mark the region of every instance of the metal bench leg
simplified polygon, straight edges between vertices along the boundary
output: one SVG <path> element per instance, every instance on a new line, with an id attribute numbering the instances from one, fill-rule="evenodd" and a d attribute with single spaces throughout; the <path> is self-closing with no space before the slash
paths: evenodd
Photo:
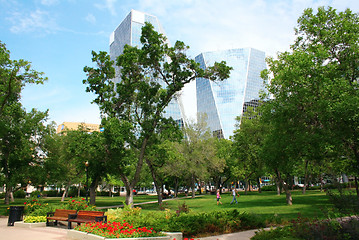
<path id="1" fill-rule="evenodd" d="M 71 229 L 72 228 L 71 224 L 72 226 L 71 222 L 68 222 L 68 229 Z"/>

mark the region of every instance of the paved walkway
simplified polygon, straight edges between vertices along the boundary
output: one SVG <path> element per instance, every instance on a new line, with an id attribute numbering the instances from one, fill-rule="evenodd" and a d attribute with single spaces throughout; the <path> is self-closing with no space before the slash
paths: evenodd
<path id="1" fill-rule="evenodd" d="M 31 240 L 69 240 L 67 237 L 67 226 L 47 227 L 25 228 L 21 228 L 16 226 L 16 221 L 14 226 L 7 226 L 8 218 L 0 217 L 0 239 L 19 240 L 24 240 L 22 239 Z M 227 234 L 217 236 L 200 238 L 198 239 L 202 240 L 248 240 L 255 235 L 256 230 L 249 230 L 249 231 Z"/>

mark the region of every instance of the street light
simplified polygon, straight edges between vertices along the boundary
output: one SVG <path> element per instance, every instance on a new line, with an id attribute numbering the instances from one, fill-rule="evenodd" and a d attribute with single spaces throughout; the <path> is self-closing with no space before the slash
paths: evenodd
<path id="1" fill-rule="evenodd" d="M 86 190 L 85 188 L 86 192 L 86 201 L 88 204 L 88 189 L 89 191 L 88 184 L 88 169 L 89 163 L 87 160 L 85 163 L 86 178 Z"/>

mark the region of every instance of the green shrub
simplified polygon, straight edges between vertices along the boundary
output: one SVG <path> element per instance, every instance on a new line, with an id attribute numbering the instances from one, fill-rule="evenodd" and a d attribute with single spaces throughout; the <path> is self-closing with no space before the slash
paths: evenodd
<path id="1" fill-rule="evenodd" d="M 346 191 L 337 194 L 331 191 L 327 191 L 327 195 L 329 196 L 329 201 L 333 204 L 334 208 L 338 210 L 340 213 L 345 214 L 358 214 L 359 212 L 359 204 L 357 198 L 356 193 L 352 191 Z"/>
<path id="2" fill-rule="evenodd" d="M 34 191 L 30 193 L 30 196 L 33 197 L 31 198 L 42 197 L 42 193 L 39 191 Z"/>
<path id="3" fill-rule="evenodd" d="M 188 207 L 185 205 L 180 205 L 181 212 L 179 215 L 177 212 L 168 210 L 155 212 L 143 213 L 140 208 L 129 208 L 129 207 L 114 209 L 109 209 L 106 214 L 109 221 L 126 221 L 132 224 L 134 228 L 144 226 L 152 228 L 156 231 L 169 231 L 167 232 L 181 231 L 187 237 L 200 234 L 215 233 L 226 233 L 249 229 L 265 227 L 265 221 L 257 216 L 257 215 L 245 213 L 241 213 L 237 210 L 217 211 L 206 213 L 196 213 L 188 211 Z"/>
<path id="4" fill-rule="evenodd" d="M 44 203 L 43 201 L 39 199 L 33 198 L 34 199 L 29 199 L 25 202 L 24 203 L 25 207 L 24 210 L 24 214 L 28 216 L 46 216 L 47 213 L 53 211 L 53 209 L 48 203 Z"/>
<path id="5" fill-rule="evenodd" d="M 262 186 L 261 189 L 263 191 L 277 191 L 277 189 L 276 185 L 265 185 L 267 186 Z"/>
<path id="6" fill-rule="evenodd" d="M 258 232 L 255 236 L 250 239 L 255 240 L 282 239 L 303 239 L 307 240 L 328 239 L 338 240 L 355 239 L 359 239 L 359 220 L 356 218 L 352 218 L 332 220 L 326 220 L 322 221 L 305 219 L 305 218 L 298 217 L 298 219 L 294 221 L 289 225 L 284 227 L 279 227 L 273 230 L 267 231 L 262 231 Z"/>
<path id="7" fill-rule="evenodd" d="M 26 192 L 23 190 L 17 190 L 19 191 L 15 191 L 13 194 L 14 198 L 25 198 L 26 196 Z M 5 193 L 4 196 L 5 198 Z"/>
<path id="8" fill-rule="evenodd" d="M 42 222 L 46 222 L 47 218 L 46 220 L 46 216 L 27 216 L 24 218 L 24 222 L 27 223 L 35 223 Z"/>
<path id="9" fill-rule="evenodd" d="M 41 193 L 45 196 L 50 197 L 58 197 L 62 196 L 62 193 L 64 192 L 60 191 L 60 192 L 57 190 L 47 190 L 49 191 L 44 191 Z"/>
<path id="10" fill-rule="evenodd" d="M 70 198 L 67 202 L 63 204 L 62 208 L 67 209 L 80 211 L 78 210 L 95 210 L 96 207 L 88 204 L 85 200 L 84 198 L 77 199 L 75 198 L 70 197 Z"/>

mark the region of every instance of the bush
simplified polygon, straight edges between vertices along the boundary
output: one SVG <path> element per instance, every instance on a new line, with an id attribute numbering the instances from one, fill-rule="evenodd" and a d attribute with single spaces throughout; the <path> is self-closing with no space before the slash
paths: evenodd
<path id="1" fill-rule="evenodd" d="M 46 222 L 47 218 L 46 220 L 46 216 L 27 216 L 24 218 L 24 222 L 27 223 L 35 223 L 42 222 Z"/>
<path id="2" fill-rule="evenodd" d="M 44 191 L 42 192 L 44 196 L 51 197 L 58 197 L 62 196 L 62 193 L 64 192 L 60 191 L 60 192 L 57 190 L 47 190 L 49 191 Z"/>
<path id="3" fill-rule="evenodd" d="M 359 220 L 356 218 L 352 218 L 333 220 L 326 220 L 322 221 L 314 220 L 309 220 L 304 218 L 298 217 L 298 219 L 294 221 L 288 226 L 283 227 L 279 227 L 273 230 L 267 231 L 262 231 L 258 232 L 255 236 L 250 239 L 255 240 L 282 239 L 304 239 L 308 240 L 325 239 L 341 240 L 348 239 L 359 239 Z"/>
<path id="4" fill-rule="evenodd" d="M 72 187 L 74 186 L 70 187 L 69 191 L 68 192 L 68 196 L 71 197 L 77 197 L 78 195 L 78 187 Z M 80 191 L 80 196 L 84 197 L 85 195 L 86 197 L 86 190 L 83 188 L 81 188 Z"/>
<path id="5" fill-rule="evenodd" d="M 24 214 L 28 216 L 46 216 L 47 213 L 53 211 L 53 208 L 46 203 L 43 203 L 43 201 L 35 198 L 31 199 L 30 199 L 25 202 L 24 203 L 25 207 L 24 210 Z"/>
<path id="6" fill-rule="evenodd" d="M 277 189 L 276 185 L 265 185 L 267 186 L 262 186 L 261 189 L 263 191 L 277 191 Z"/>
<path id="7" fill-rule="evenodd" d="M 77 199 L 70 197 L 70 198 L 67 202 L 63 204 L 63 208 L 66 209 L 75 210 L 79 211 L 80 210 L 88 210 L 90 211 L 95 210 L 96 207 L 94 206 L 88 205 L 84 198 Z"/>
<path id="8" fill-rule="evenodd" d="M 117 209 L 109 209 L 106 214 L 109 221 L 126 221 L 132 224 L 134 228 L 145 226 L 152 228 L 156 231 L 165 231 L 170 232 L 179 231 L 183 232 L 184 236 L 189 237 L 194 235 L 198 235 L 212 233 L 228 233 L 242 230 L 265 227 L 265 221 L 257 216 L 257 215 L 245 213 L 241 213 L 237 210 L 220 211 L 216 211 L 208 213 L 196 213 L 188 212 L 188 208 L 185 204 L 179 206 L 180 214 L 177 213 L 168 209 L 164 211 L 146 213 L 142 213 L 141 208 L 130 208 L 126 206 L 124 209 L 119 208 Z"/>
<path id="9" fill-rule="evenodd" d="M 35 191 L 31 192 L 30 196 L 33 198 L 40 197 L 42 197 L 42 193 L 39 191 Z"/>
<path id="10" fill-rule="evenodd" d="M 19 191 L 15 191 L 13 194 L 14 198 L 25 198 L 26 196 L 26 192 L 23 190 L 17 190 Z M 5 198 L 5 193 L 4 196 Z"/>
<path id="11" fill-rule="evenodd" d="M 345 214 L 355 214 L 359 213 L 359 204 L 357 198 L 356 193 L 352 191 L 345 191 L 341 193 L 335 194 L 335 193 L 331 191 L 327 191 L 327 195 L 329 196 L 329 201 L 333 204 L 335 209 L 337 209 L 340 213 Z"/>

